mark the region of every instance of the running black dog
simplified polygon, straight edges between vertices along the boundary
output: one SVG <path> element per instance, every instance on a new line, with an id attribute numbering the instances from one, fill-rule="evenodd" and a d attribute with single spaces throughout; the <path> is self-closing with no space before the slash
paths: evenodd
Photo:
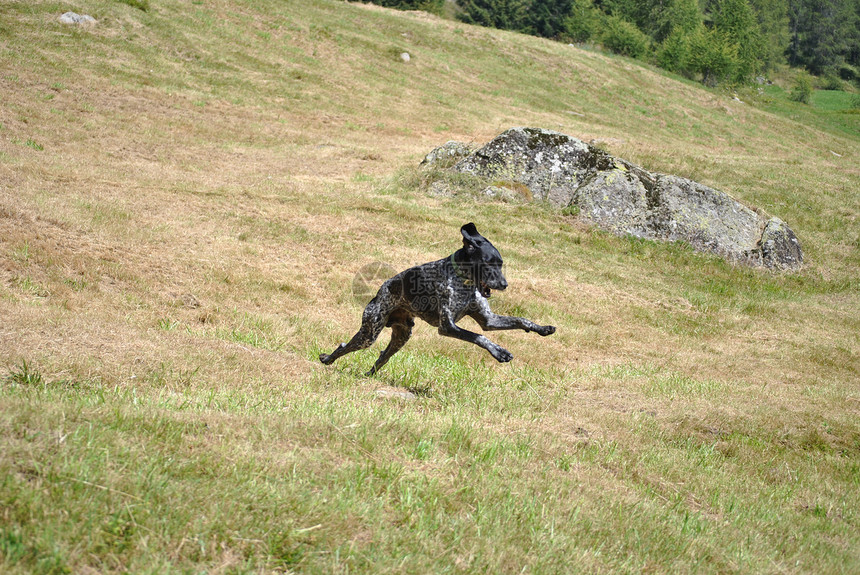
<path id="1" fill-rule="evenodd" d="M 441 335 L 455 338 L 475 344 L 487 350 L 498 362 L 508 362 L 514 357 L 511 353 L 482 335 L 461 328 L 455 323 L 467 315 L 474 318 L 483 330 L 523 329 L 546 337 L 556 331 L 555 326 L 542 326 L 524 318 L 496 315 L 490 309 L 488 299 L 492 290 L 505 290 L 508 284 L 502 272 L 502 258 L 494 246 L 478 232 L 473 222 L 461 227 L 463 247 L 447 258 L 410 268 L 386 281 L 364 311 L 361 328 L 348 343 L 342 343 L 330 354 L 320 354 L 320 360 L 325 364 L 330 364 L 345 354 L 369 347 L 378 337 L 384 327 L 392 327 L 392 339 L 367 375 L 374 375 L 410 338 L 416 316 L 436 327 Z"/>

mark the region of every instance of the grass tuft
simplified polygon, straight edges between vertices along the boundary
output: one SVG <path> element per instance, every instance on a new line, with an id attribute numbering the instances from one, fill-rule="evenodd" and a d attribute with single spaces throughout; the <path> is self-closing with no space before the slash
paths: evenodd
<path id="1" fill-rule="evenodd" d="M 40 386 L 43 382 L 42 374 L 38 371 L 33 369 L 31 365 L 26 360 L 22 360 L 20 366 L 13 368 L 5 378 L 5 382 L 10 385 L 29 387 Z"/>
<path id="2" fill-rule="evenodd" d="M 149 0 L 115 0 L 118 2 L 124 4 L 142 11 L 146 12 L 150 10 L 150 4 Z"/>

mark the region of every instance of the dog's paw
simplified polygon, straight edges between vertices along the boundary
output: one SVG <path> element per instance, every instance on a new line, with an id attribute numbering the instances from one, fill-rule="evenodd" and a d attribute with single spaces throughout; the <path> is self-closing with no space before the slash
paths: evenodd
<path id="1" fill-rule="evenodd" d="M 556 332 L 556 327 L 554 326 L 541 326 L 540 329 L 535 330 L 539 335 L 543 336 L 547 336 L 552 334 Z"/>
<path id="2" fill-rule="evenodd" d="M 507 350 L 498 346 L 492 353 L 494 358 L 501 363 L 510 362 L 513 358 L 513 354 Z"/>
<path id="3" fill-rule="evenodd" d="M 331 356 L 328 354 L 320 354 L 319 357 L 320 361 L 324 364 L 328 365 L 332 363 Z"/>

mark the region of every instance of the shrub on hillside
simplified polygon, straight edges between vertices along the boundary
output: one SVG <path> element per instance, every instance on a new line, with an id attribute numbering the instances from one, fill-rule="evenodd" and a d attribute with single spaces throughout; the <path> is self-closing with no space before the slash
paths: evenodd
<path id="1" fill-rule="evenodd" d="M 860 80 L 860 71 L 856 68 L 848 64 L 843 64 L 837 67 L 837 72 L 840 78 L 844 80 L 849 82 L 856 81 Z"/>
<path id="2" fill-rule="evenodd" d="M 834 69 L 828 69 L 820 81 L 821 88 L 825 90 L 831 90 L 842 91 L 845 87 L 843 82 Z"/>
<path id="3" fill-rule="evenodd" d="M 600 33 L 598 39 L 603 45 L 614 53 L 635 58 L 639 58 L 646 54 L 649 48 L 649 37 L 641 31 L 633 24 L 616 16 L 606 17 L 603 29 Z"/>
<path id="4" fill-rule="evenodd" d="M 810 103 L 813 90 L 812 82 L 810 76 L 804 73 L 799 73 L 795 81 L 795 84 L 789 96 L 792 101 L 808 104 Z"/>

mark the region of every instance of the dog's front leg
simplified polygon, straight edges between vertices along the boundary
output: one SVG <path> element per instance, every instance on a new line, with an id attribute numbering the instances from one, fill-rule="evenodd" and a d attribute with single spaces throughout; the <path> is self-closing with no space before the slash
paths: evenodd
<path id="1" fill-rule="evenodd" d="M 513 359 L 513 355 L 506 349 L 494 343 L 484 336 L 459 327 L 454 323 L 452 318 L 442 318 L 439 329 L 439 334 L 448 337 L 453 337 L 479 346 L 485 349 L 499 362 L 508 362 Z"/>
<path id="2" fill-rule="evenodd" d="M 542 336 L 547 336 L 553 334 L 556 330 L 555 326 L 543 326 L 524 318 L 513 316 L 504 316 L 493 314 L 488 317 L 479 319 L 475 318 L 485 331 L 521 329 L 527 332 L 535 332 Z"/>
<path id="3" fill-rule="evenodd" d="M 554 326 L 542 326 L 522 317 L 498 315 L 492 312 L 486 299 L 478 298 L 482 300 L 476 304 L 476 308 L 467 315 L 475 319 L 484 331 L 521 329 L 527 332 L 535 332 L 542 336 L 547 336 L 555 333 L 556 329 Z"/>

